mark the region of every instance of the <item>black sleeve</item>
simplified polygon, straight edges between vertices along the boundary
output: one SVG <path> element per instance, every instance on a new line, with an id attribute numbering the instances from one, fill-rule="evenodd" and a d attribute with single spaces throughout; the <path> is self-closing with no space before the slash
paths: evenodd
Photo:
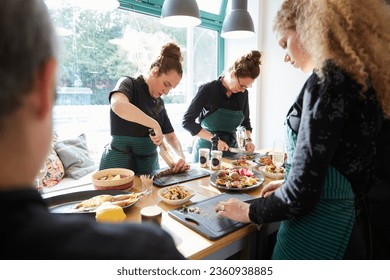
<path id="1" fill-rule="evenodd" d="M 376 173 L 375 171 L 376 176 L 380 178 L 385 181 L 389 182 L 389 189 L 390 187 L 390 119 L 385 119 L 380 132 L 378 136 L 377 148 L 376 163 Z"/>
<path id="2" fill-rule="evenodd" d="M 134 103 L 133 98 L 134 100 L 134 81 L 129 77 L 122 77 L 117 81 L 116 85 L 109 95 L 109 102 L 111 99 L 111 97 L 113 93 L 120 92 L 124 94 L 128 97 L 130 103 Z"/>
<path id="3" fill-rule="evenodd" d="M 164 108 L 160 114 L 160 118 L 162 121 L 161 129 L 163 134 L 168 134 L 174 132 L 174 129 L 171 123 L 169 118 L 165 106 Z"/>
<path id="4" fill-rule="evenodd" d="M 178 251 L 172 238 L 168 233 L 161 229 L 161 227 L 150 224 L 124 223 L 115 225 L 101 224 L 95 222 L 95 224 L 84 224 L 84 228 L 78 230 L 78 242 L 69 242 L 66 249 L 70 251 L 78 252 L 87 252 L 89 258 L 94 259 L 137 259 L 141 260 L 156 259 L 184 259 L 183 255 Z"/>
<path id="5" fill-rule="evenodd" d="M 200 123 L 196 122 L 196 120 L 200 115 L 201 114 L 202 110 L 205 110 L 205 106 L 208 101 L 210 97 L 210 92 L 207 87 L 208 86 L 204 85 L 199 88 L 199 89 L 196 95 L 191 102 L 191 103 L 189 107 L 185 113 L 183 117 L 182 125 L 186 130 L 190 132 L 192 136 L 196 135 L 200 132 L 201 128 L 201 127 Z"/>
<path id="6" fill-rule="evenodd" d="M 290 171 L 286 182 L 268 198 L 255 201 L 250 208 L 250 219 L 257 223 L 269 222 L 282 220 L 300 216 L 305 214 L 315 207 L 320 198 L 322 191 L 326 174 L 342 133 L 343 127 L 348 115 L 348 102 L 345 94 L 340 94 L 339 90 L 332 89 L 324 83 L 318 83 L 318 77 L 313 74 L 309 79 L 304 94 L 302 112 L 302 116 L 299 128 L 297 141 Z"/>
<path id="7" fill-rule="evenodd" d="M 248 130 L 252 132 L 252 128 L 250 118 L 249 104 L 248 91 L 246 94 L 246 98 L 244 99 L 243 108 L 244 119 L 242 123 L 242 127 L 243 126 Z"/>

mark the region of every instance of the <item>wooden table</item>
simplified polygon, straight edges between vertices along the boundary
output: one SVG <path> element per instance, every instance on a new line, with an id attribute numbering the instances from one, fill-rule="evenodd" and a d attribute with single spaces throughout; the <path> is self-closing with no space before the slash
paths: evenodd
<path id="1" fill-rule="evenodd" d="M 179 251 L 188 259 L 225 259 L 239 252 L 242 258 L 251 258 L 253 255 L 253 248 L 255 237 L 256 226 L 251 223 L 217 240 L 212 241 L 202 236 L 179 222 L 168 216 L 168 211 L 179 206 L 168 205 L 159 199 L 158 194 L 159 187 L 153 186 L 153 190 L 151 194 L 142 198 L 133 206 L 126 209 L 127 221 L 134 222 L 141 222 L 140 210 L 146 206 L 157 205 L 163 209 L 162 228 L 171 234 Z M 217 195 L 223 193 L 218 189 L 209 185 L 209 177 L 202 178 L 180 184 L 192 188 L 196 194 L 190 201 L 194 202 L 200 201 Z M 246 191 L 247 194 L 258 197 L 262 187 L 270 181 L 266 177 L 264 182 L 260 188 Z M 141 181 L 136 175 L 132 191 L 137 192 L 141 192 Z M 76 188 L 72 188 L 72 192 L 76 191 L 93 190 L 93 184 Z M 230 166 L 230 160 L 223 158 L 223 166 Z M 51 193 L 44 197 L 66 193 L 66 191 L 62 191 L 55 194 Z"/>

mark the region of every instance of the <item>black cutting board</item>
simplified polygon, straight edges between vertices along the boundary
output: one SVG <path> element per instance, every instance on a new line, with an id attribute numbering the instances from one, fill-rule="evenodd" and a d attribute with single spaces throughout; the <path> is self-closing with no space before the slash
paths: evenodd
<path id="1" fill-rule="evenodd" d="M 220 202 L 232 198 L 236 198 L 242 201 L 249 201 L 256 198 L 244 193 L 233 193 L 235 194 L 225 193 L 199 202 L 198 202 L 172 210 L 168 211 L 168 215 L 205 237 L 211 240 L 215 240 L 246 225 L 223 217 L 219 217 L 215 211 L 215 207 Z M 193 209 L 199 209 L 199 213 L 192 212 Z"/>
<path id="2" fill-rule="evenodd" d="M 209 170 L 191 166 L 190 170 L 188 172 L 176 174 L 165 176 L 158 178 L 154 178 L 153 182 L 156 186 L 160 187 L 171 186 L 169 185 L 179 184 L 184 182 L 209 176 L 212 174 Z M 165 167 L 165 169 L 161 169 L 156 171 L 151 175 L 156 174 L 166 169 Z"/>

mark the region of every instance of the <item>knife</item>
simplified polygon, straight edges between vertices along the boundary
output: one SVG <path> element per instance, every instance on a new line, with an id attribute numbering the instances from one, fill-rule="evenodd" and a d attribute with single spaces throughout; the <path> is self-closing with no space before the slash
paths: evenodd
<path id="1" fill-rule="evenodd" d="M 171 169 L 175 166 L 175 164 L 170 155 L 168 151 L 167 147 L 164 142 L 163 140 L 162 142 L 159 146 L 159 153 L 160 155 Z M 151 136 L 155 136 L 156 135 L 154 129 L 149 129 L 149 132 Z"/>
<path id="2" fill-rule="evenodd" d="M 229 147 L 229 151 L 233 153 L 241 153 L 247 155 L 253 155 L 253 152 L 249 152 L 244 150 L 241 150 L 237 148 Z"/>

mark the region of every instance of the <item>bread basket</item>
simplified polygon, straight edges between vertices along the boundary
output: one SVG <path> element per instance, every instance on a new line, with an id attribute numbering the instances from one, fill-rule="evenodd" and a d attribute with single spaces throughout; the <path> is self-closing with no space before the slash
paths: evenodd
<path id="1" fill-rule="evenodd" d="M 105 169 L 98 171 L 92 175 L 92 181 L 94 186 L 96 190 L 125 190 L 129 189 L 133 186 L 134 174 L 133 170 L 122 168 L 108 168 L 110 169 Z"/>

